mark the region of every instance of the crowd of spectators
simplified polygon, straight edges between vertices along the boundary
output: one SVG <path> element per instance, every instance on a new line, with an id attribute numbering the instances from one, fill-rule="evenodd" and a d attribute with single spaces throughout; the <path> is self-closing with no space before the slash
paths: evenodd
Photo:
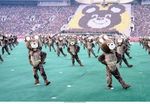
<path id="1" fill-rule="evenodd" d="M 68 18 L 73 15 L 78 7 L 78 5 L 74 6 L 72 6 L 60 7 L 61 6 L 55 7 L 47 7 L 29 6 L 0 6 L 0 32 L 2 31 L 6 34 L 24 35 L 29 33 L 32 32 L 36 32 L 40 34 L 56 33 L 60 31 L 61 27 L 69 22 Z M 133 18 L 134 30 L 131 34 L 132 37 L 137 37 L 141 36 L 148 35 L 150 34 L 150 24 L 149 20 L 150 16 L 150 5 L 142 5 L 136 4 L 138 5 L 132 5 L 132 12 Z"/>
<path id="2" fill-rule="evenodd" d="M 55 33 L 60 31 L 60 29 L 63 25 L 68 23 L 68 18 L 74 14 L 77 8 L 77 6 L 58 7 L 42 7 L 34 6 L 36 7 L 26 6 L 1 6 L 0 9 L 0 31 L 4 31 L 7 34 L 24 35 L 33 31 L 41 34 L 48 33 Z"/>
<path id="3" fill-rule="evenodd" d="M 134 19 L 133 21 L 134 27 L 135 28 L 131 35 L 132 36 L 136 36 L 137 37 L 141 36 L 150 35 L 150 20 L 149 22 L 150 14 L 150 5 L 132 5 L 132 11 Z"/>

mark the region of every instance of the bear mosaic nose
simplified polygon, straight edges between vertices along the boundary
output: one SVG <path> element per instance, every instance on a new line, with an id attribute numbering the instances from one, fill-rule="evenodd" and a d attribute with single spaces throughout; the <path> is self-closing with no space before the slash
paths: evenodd
<path id="1" fill-rule="evenodd" d="M 104 17 L 98 17 L 97 20 L 104 20 Z"/>

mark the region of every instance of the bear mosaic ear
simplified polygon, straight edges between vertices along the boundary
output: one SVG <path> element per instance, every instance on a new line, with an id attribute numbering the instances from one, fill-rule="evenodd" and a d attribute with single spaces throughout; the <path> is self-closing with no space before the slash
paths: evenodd
<path id="1" fill-rule="evenodd" d="M 91 5 L 93 6 L 88 6 L 83 9 L 82 12 L 84 14 L 88 14 L 98 11 L 99 7 L 95 6 L 97 5 Z"/>
<path id="2" fill-rule="evenodd" d="M 108 10 L 109 10 L 114 13 L 123 14 L 121 13 L 125 12 L 125 7 L 123 5 L 115 4 L 113 5 L 111 5 Z"/>

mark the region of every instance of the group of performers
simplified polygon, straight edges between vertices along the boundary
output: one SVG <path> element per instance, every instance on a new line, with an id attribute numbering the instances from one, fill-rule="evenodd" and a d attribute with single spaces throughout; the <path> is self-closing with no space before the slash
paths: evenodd
<path id="1" fill-rule="evenodd" d="M 140 46 L 141 44 L 145 50 L 149 52 L 147 53 L 150 54 L 150 37 L 143 37 L 139 39 Z"/>
<path id="2" fill-rule="evenodd" d="M 124 80 L 122 78 L 119 72 L 119 68 L 122 66 L 122 62 L 124 62 L 127 66 L 129 68 L 133 67 L 133 65 L 129 64 L 126 57 L 127 55 L 131 60 L 130 52 L 129 54 L 131 43 L 130 45 L 129 38 L 120 36 L 108 36 L 107 34 L 97 35 L 64 35 L 58 34 L 54 36 L 48 35 L 42 36 L 44 35 L 31 35 L 25 36 L 25 42 L 27 47 L 29 51 L 28 54 L 30 63 L 33 67 L 33 72 L 35 81 L 35 85 L 37 85 L 41 82 L 39 82 L 39 77 L 37 73 L 38 69 L 39 70 L 45 82 L 45 85 L 49 85 L 51 83 L 47 78 L 47 76 L 43 66 L 44 63 L 45 65 L 45 60 L 47 53 L 43 52 L 42 49 L 43 46 L 48 47 L 50 52 L 53 50 L 57 55 L 59 58 L 62 54 L 65 58 L 68 54 L 64 52 L 64 49 L 67 49 L 68 53 L 71 55 L 71 59 L 72 65 L 73 67 L 75 65 L 75 61 L 77 61 L 80 66 L 83 67 L 84 65 L 80 59 L 79 55 L 77 54 L 80 52 L 80 48 L 86 49 L 89 58 L 90 58 L 92 54 L 95 58 L 98 58 L 98 61 L 105 65 L 106 65 L 107 81 L 107 86 L 109 89 L 113 89 L 112 82 L 112 75 L 118 80 L 124 89 L 128 89 L 131 85 L 126 84 Z M 95 46 L 98 46 L 97 54 L 95 52 Z M 100 52 L 100 50 L 102 50 L 102 54 L 98 57 L 98 55 Z"/>
<path id="3" fill-rule="evenodd" d="M 7 52 L 8 55 L 10 55 L 10 51 L 14 49 L 12 48 L 16 48 L 14 47 L 18 45 L 17 36 L 12 36 L 14 35 L 7 36 L 3 34 L 0 34 L 0 52 L 1 50 L 0 57 L 0 61 L 2 61 L 3 63 L 4 60 L 2 56 L 3 55 Z M 2 53 L 2 54 L 1 55 L 1 53 Z"/>

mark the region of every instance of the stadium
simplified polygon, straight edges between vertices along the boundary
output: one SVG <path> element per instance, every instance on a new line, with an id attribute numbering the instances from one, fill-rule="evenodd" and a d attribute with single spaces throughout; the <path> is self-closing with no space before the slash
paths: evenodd
<path id="1" fill-rule="evenodd" d="M 0 83 L 0 102 L 150 102 L 149 89 L 150 87 L 148 79 L 150 74 L 149 68 L 150 64 L 150 29 L 149 31 L 150 25 L 149 19 L 150 13 L 150 0 L 0 0 Z"/>

